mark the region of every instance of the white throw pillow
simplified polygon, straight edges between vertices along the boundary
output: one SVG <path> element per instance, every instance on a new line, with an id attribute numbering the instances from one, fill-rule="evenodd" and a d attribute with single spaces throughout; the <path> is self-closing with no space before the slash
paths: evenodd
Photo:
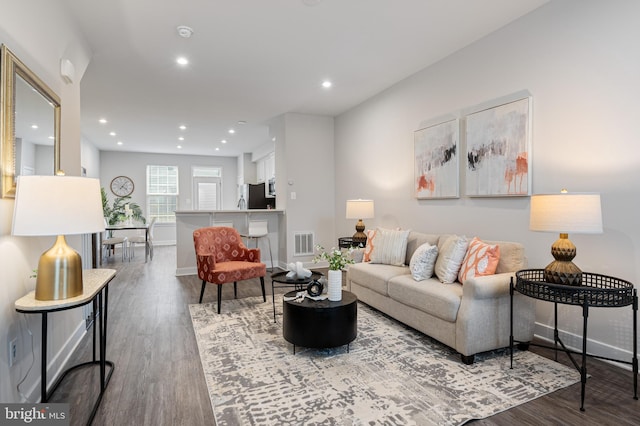
<path id="1" fill-rule="evenodd" d="M 371 252 L 370 263 L 390 264 L 388 265 L 403 266 L 405 259 L 409 230 L 393 230 L 381 228 L 377 228 L 374 240 L 375 249 Z"/>
<path id="2" fill-rule="evenodd" d="M 438 254 L 438 250 L 437 246 L 424 243 L 416 249 L 410 260 L 410 270 L 413 278 L 417 281 L 425 280 L 431 278 L 433 274 L 436 261 Z"/>
<path id="3" fill-rule="evenodd" d="M 450 235 L 442 244 L 439 244 L 439 253 L 435 267 L 435 273 L 441 282 L 446 283 L 451 283 L 455 282 L 468 248 L 469 242 L 465 236 Z"/>

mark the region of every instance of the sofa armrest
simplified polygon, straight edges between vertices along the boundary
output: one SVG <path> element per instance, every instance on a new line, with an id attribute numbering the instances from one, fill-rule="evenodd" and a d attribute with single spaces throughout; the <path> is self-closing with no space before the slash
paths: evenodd
<path id="1" fill-rule="evenodd" d="M 489 299 L 499 297 L 509 296 L 509 293 L 511 277 L 515 277 L 515 273 L 511 272 L 507 273 L 504 273 L 470 278 L 466 280 L 463 286 L 463 298 L 480 299 Z"/>

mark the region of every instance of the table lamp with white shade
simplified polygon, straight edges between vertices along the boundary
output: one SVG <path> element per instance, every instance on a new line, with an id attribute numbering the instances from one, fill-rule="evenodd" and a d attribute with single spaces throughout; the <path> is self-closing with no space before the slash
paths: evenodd
<path id="1" fill-rule="evenodd" d="M 72 248 L 67 245 L 64 235 L 85 234 L 105 231 L 99 180 L 82 177 L 58 176 L 19 176 L 17 182 L 12 229 L 12 234 L 18 236 L 57 236 L 54 245 L 41 255 L 38 263 L 35 296 L 36 300 L 58 300 L 70 298 L 83 293 L 81 256 Z"/>
<path id="2" fill-rule="evenodd" d="M 374 218 L 374 204 L 373 200 L 354 199 L 352 200 L 347 200 L 346 205 L 346 219 L 359 219 L 355 227 L 356 231 L 352 238 L 354 242 L 365 242 L 367 238 L 364 232 L 365 226 L 362 219 Z"/>
<path id="3" fill-rule="evenodd" d="M 572 261 L 576 254 L 576 247 L 568 238 L 568 233 L 594 234 L 603 232 L 600 195 L 592 193 L 570 193 L 563 189 L 562 193 L 533 195 L 531 199 L 530 212 L 530 229 L 534 231 L 553 232 L 559 233 L 559 239 L 552 244 L 551 252 L 555 260 L 546 266 L 544 274 L 546 282 L 567 285 L 581 285 L 581 278 L 582 272 Z"/>

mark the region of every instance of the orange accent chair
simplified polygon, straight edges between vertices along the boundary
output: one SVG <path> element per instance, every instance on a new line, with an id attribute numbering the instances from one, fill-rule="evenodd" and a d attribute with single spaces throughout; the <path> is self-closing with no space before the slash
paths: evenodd
<path id="1" fill-rule="evenodd" d="M 193 235 L 197 262 L 198 276 L 202 281 L 202 285 L 199 302 L 202 303 L 206 283 L 212 283 L 218 285 L 217 300 L 217 308 L 219 314 L 221 309 L 221 302 L 222 284 L 234 282 L 234 297 L 237 298 L 237 281 L 259 278 L 261 283 L 263 299 L 266 303 L 264 278 L 266 274 L 266 265 L 260 262 L 260 249 L 250 249 L 245 246 L 239 233 L 232 227 L 206 227 L 194 230 Z"/>

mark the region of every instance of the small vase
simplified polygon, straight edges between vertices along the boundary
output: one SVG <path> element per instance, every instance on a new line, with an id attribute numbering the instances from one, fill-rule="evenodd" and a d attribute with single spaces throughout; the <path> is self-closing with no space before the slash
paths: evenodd
<path id="1" fill-rule="evenodd" d="M 340 301 L 342 298 L 342 271 L 338 270 L 328 270 L 328 299 L 331 301 Z"/>

